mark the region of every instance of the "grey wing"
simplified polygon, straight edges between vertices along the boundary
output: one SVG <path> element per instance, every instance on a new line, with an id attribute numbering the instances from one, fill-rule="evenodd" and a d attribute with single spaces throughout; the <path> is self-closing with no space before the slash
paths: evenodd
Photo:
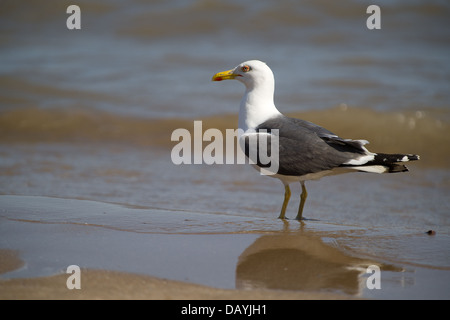
<path id="1" fill-rule="evenodd" d="M 308 121 L 300 119 L 294 118 L 286 117 L 284 118 L 292 124 L 292 125 L 297 126 L 303 127 L 315 133 L 320 137 L 323 138 L 321 137 L 329 138 L 338 137 L 337 135 L 330 131 L 318 125 Z"/>
<path id="2" fill-rule="evenodd" d="M 368 152 L 363 146 L 365 142 L 361 140 L 349 140 L 340 138 L 335 134 L 324 128 L 307 121 L 283 116 L 271 119 L 258 126 L 257 131 L 265 131 L 275 133 L 272 129 L 278 129 L 279 149 L 279 165 L 278 173 L 285 175 L 294 175 L 296 176 L 328 170 L 341 165 Z M 270 151 L 271 144 L 269 142 L 267 146 Z"/>
<path id="3" fill-rule="evenodd" d="M 286 117 L 291 122 L 297 126 L 300 126 L 306 128 L 314 133 L 332 147 L 337 149 L 342 152 L 355 152 L 361 154 L 367 154 L 368 151 L 363 146 L 369 142 L 365 140 L 359 140 L 345 139 L 341 138 L 335 134 L 328 130 L 320 126 L 310 122 L 303 120 L 294 118 L 290 118 Z M 290 135 L 291 137 L 295 139 L 294 135 Z"/>

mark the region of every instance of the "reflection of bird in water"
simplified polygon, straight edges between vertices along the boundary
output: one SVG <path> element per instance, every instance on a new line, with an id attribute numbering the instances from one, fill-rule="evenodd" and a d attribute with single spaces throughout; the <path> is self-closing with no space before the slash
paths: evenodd
<path id="1" fill-rule="evenodd" d="M 254 289 L 258 288 L 288 290 L 317 291 L 339 291 L 353 295 L 358 294 L 360 289 L 360 276 L 364 269 L 362 265 L 371 263 L 347 256 L 338 250 L 325 244 L 317 237 L 302 235 L 273 235 L 260 237 L 240 255 L 236 269 L 236 288 L 241 289 Z"/>
<path id="2" fill-rule="evenodd" d="M 295 182 L 300 182 L 302 189 L 301 200 L 296 219 L 301 220 L 304 206 L 307 196 L 305 181 L 309 180 L 318 179 L 324 176 L 356 171 L 378 173 L 391 173 L 408 171 L 405 165 L 397 163 L 420 159 L 417 155 L 371 153 L 363 146 L 369 142 L 362 140 L 343 139 L 328 130 L 310 122 L 285 116 L 279 112 L 274 103 L 274 77 L 270 68 L 263 62 L 256 60 L 252 60 L 242 63 L 233 69 L 215 74 L 211 80 L 218 81 L 229 79 L 237 79 L 246 86 L 246 91 L 241 101 L 239 115 L 239 129 L 244 132 L 240 138 L 245 144 L 245 154 L 263 170 L 269 170 L 267 163 L 263 163 L 259 158 L 253 159 L 250 155 L 252 151 L 250 146 L 249 140 L 256 135 L 257 139 L 267 141 L 267 155 L 278 151 L 278 164 L 269 166 L 277 170 L 267 173 L 281 180 L 285 187 L 284 200 L 279 218 L 284 219 L 287 205 L 291 195 L 289 184 Z M 278 150 L 271 150 L 271 139 L 278 140 Z"/>

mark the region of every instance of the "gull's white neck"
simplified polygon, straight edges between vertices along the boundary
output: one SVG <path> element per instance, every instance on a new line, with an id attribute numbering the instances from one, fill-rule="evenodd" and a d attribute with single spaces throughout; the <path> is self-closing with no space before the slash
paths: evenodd
<path id="1" fill-rule="evenodd" d="M 250 129 L 254 129 L 259 125 L 272 117 L 280 114 L 274 103 L 274 83 L 273 79 L 264 79 L 264 81 L 250 85 L 246 85 L 246 90 L 240 104 L 239 119 L 239 128 L 243 130 L 244 132 Z"/>

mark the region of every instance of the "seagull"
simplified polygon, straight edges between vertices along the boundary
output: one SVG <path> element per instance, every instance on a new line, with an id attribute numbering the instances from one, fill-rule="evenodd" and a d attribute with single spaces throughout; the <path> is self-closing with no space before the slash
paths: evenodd
<path id="1" fill-rule="evenodd" d="M 278 162 L 277 171 L 268 176 L 277 178 L 283 183 L 285 190 L 284 199 L 278 219 L 285 219 L 286 209 L 291 195 L 290 184 L 300 182 L 302 190 L 300 197 L 300 203 L 296 219 L 303 220 L 303 211 L 308 193 L 305 186 L 305 181 L 318 179 L 326 176 L 351 172 L 392 173 L 409 171 L 403 162 L 419 160 L 419 156 L 411 154 L 397 154 L 371 153 L 365 146 L 369 141 L 361 140 L 343 139 L 325 128 L 305 120 L 285 116 L 276 107 L 274 103 L 274 94 L 275 82 L 273 72 L 264 62 L 257 60 L 251 60 L 242 63 L 230 70 L 217 73 L 213 76 L 212 81 L 235 79 L 243 83 L 246 89 L 240 105 L 238 125 L 243 137 L 251 133 L 255 134 L 261 138 L 263 134 L 268 140 L 275 138 L 274 134 L 277 133 L 278 145 Z M 249 158 L 248 143 L 240 146 Z M 255 161 L 255 166 L 261 168 L 267 167 L 259 161 Z"/>

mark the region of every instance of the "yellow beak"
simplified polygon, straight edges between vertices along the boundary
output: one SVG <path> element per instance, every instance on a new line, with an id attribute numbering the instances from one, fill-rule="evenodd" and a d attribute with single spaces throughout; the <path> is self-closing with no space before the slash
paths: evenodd
<path id="1" fill-rule="evenodd" d="M 231 79 L 235 79 L 236 75 L 234 74 L 233 73 L 234 70 L 232 69 L 233 70 L 229 70 L 221 72 L 220 72 L 216 74 L 212 77 L 212 81 L 219 81 Z"/>

